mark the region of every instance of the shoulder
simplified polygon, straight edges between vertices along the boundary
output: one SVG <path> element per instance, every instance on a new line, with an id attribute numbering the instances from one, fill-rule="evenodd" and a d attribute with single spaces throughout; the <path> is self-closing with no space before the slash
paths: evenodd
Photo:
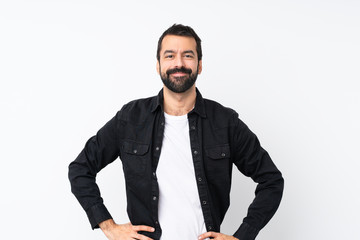
<path id="1" fill-rule="evenodd" d="M 133 100 L 127 103 L 123 106 L 122 110 L 129 111 L 141 111 L 145 109 L 151 110 L 149 109 L 153 104 L 155 100 L 156 102 L 156 96 L 154 96 L 152 97 L 144 98 Z"/>
<path id="2" fill-rule="evenodd" d="M 213 122 L 218 123 L 221 125 L 225 124 L 227 126 L 236 124 L 236 119 L 238 119 L 238 113 L 233 109 L 229 107 L 224 106 L 221 104 L 213 100 L 207 99 L 204 98 L 204 104 L 206 112 L 207 118 Z"/>
<path id="3" fill-rule="evenodd" d="M 133 100 L 125 104 L 118 113 L 118 116 L 120 120 L 127 121 L 138 122 L 145 121 L 148 116 L 152 113 L 151 110 L 155 107 L 156 103 L 156 96 L 145 98 L 144 98 Z"/>
<path id="4" fill-rule="evenodd" d="M 220 114 L 224 116 L 225 117 L 231 117 L 235 115 L 233 114 L 237 115 L 236 111 L 229 107 L 224 106 L 221 104 L 213 100 L 207 99 L 204 98 L 204 102 L 206 113 L 207 115 L 212 116 L 218 115 Z"/>

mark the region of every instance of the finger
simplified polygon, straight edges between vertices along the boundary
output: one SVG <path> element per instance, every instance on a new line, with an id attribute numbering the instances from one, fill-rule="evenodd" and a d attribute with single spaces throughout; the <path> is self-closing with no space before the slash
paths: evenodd
<path id="1" fill-rule="evenodd" d="M 215 237 L 219 234 L 215 232 L 207 232 L 205 233 L 200 235 L 198 239 L 201 240 L 211 237 Z"/>
<path id="2" fill-rule="evenodd" d="M 135 234 L 135 237 L 133 238 L 140 240 L 153 240 L 153 239 L 141 234 Z"/>
<path id="3" fill-rule="evenodd" d="M 149 226 L 143 225 L 136 225 L 138 226 L 133 226 L 133 230 L 137 232 L 137 231 L 141 231 L 154 232 L 155 230 L 154 228 Z"/>

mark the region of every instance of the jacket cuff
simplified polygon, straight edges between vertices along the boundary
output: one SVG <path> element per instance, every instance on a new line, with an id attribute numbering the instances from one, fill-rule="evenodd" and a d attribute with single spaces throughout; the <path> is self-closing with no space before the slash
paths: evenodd
<path id="1" fill-rule="evenodd" d="M 248 224 L 244 222 L 243 222 L 239 228 L 234 234 L 233 236 L 239 239 L 240 240 L 254 240 L 260 231 L 253 227 L 252 227 Z"/>
<path id="2" fill-rule="evenodd" d="M 111 219 L 112 219 L 112 217 L 108 211 L 104 204 L 97 204 L 86 210 L 86 213 L 90 222 L 92 229 L 99 228 L 99 226 L 98 224 L 106 220 Z"/>

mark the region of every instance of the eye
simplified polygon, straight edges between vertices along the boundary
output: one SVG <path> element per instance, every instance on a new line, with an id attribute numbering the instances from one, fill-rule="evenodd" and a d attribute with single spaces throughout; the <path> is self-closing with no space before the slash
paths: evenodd
<path id="1" fill-rule="evenodd" d="M 165 58 L 173 58 L 173 55 L 166 55 Z"/>
<path id="2" fill-rule="evenodd" d="M 193 55 L 189 54 L 187 54 L 186 53 L 185 58 L 193 58 Z"/>

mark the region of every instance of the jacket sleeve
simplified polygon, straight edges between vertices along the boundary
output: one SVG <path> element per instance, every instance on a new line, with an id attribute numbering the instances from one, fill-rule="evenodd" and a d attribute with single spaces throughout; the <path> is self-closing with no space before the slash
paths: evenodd
<path id="1" fill-rule="evenodd" d="M 252 178 L 257 184 L 255 192 L 255 198 L 249 207 L 247 215 L 244 219 L 242 224 L 233 236 L 241 240 L 251 240 L 255 239 L 260 230 L 266 225 L 275 213 L 280 203 L 282 196 L 284 185 L 284 180 L 281 173 L 277 168 L 266 151 L 262 148 L 258 139 L 254 133 L 239 119 L 237 114 L 235 114 L 235 122 L 233 160 L 238 169 L 245 175 Z"/>
<path id="2" fill-rule="evenodd" d="M 118 114 L 108 122 L 98 131 L 96 135 L 90 138 L 85 145 L 84 149 L 80 153 L 74 161 L 70 163 L 68 175 L 71 185 L 72 192 L 76 197 L 88 216 L 91 225 L 93 229 L 99 227 L 98 224 L 105 220 L 112 218 L 110 214 L 103 203 L 103 200 L 100 195 L 100 191 L 96 182 L 96 176 L 98 172 L 108 164 L 114 161 L 119 155 L 119 139 L 118 135 L 119 125 Z"/>

